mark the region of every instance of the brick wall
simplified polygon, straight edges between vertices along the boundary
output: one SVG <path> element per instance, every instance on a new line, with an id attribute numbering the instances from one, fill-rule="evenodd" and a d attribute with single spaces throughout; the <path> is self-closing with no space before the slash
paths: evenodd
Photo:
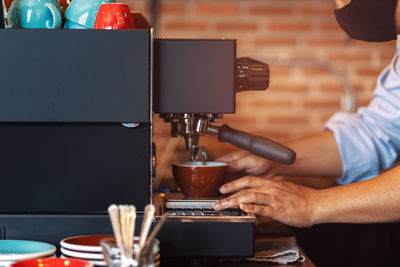
<path id="1" fill-rule="evenodd" d="M 395 51 L 395 42 L 372 44 L 351 40 L 338 26 L 333 15 L 334 1 L 329 0 L 160 0 L 161 4 L 157 34 L 164 37 L 195 38 L 233 38 L 238 40 L 237 56 L 249 56 L 270 64 L 271 74 L 270 88 L 265 92 L 241 92 L 237 98 L 237 114 L 227 115 L 219 123 L 227 123 L 234 127 L 257 134 L 266 136 L 281 142 L 303 137 L 320 131 L 325 121 L 336 111 L 341 109 L 341 99 L 345 93 L 340 74 L 344 74 L 355 91 L 357 107 L 368 104 L 371 98 L 377 75 L 390 61 Z M 156 117 L 155 126 L 155 140 L 157 144 L 158 173 L 157 182 L 171 175 L 169 168 L 171 161 L 187 159 L 183 146 L 183 140 L 172 140 L 169 136 L 169 126 Z M 231 145 L 218 143 L 214 137 L 205 137 L 200 140 L 208 149 L 213 157 L 223 154 L 234 149 Z M 133 10 L 141 11 L 148 16 L 148 0 L 125 0 Z"/>

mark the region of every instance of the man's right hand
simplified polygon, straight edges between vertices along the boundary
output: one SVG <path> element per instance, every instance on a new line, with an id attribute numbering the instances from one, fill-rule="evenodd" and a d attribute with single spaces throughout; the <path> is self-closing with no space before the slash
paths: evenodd
<path id="1" fill-rule="evenodd" d="M 241 150 L 238 150 L 225 155 L 216 159 L 216 161 L 224 162 L 228 163 L 229 167 L 229 174 L 230 178 L 239 178 L 245 176 L 256 176 L 266 178 L 273 178 L 276 174 L 276 168 L 274 167 L 278 164 L 268 160 L 254 155 L 249 152 Z"/>
<path id="2" fill-rule="evenodd" d="M 229 174 L 228 179 L 231 180 L 245 176 L 253 176 L 265 178 L 272 178 L 276 176 L 316 177 L 329 177 L 333 178 L 340 177 L 342 172 L 342 166 L 340 153 L 333 134 L 329 131 L 325 131 L 310 137 L 301 139 L 284 144 L 296 152 L 296 160 L 293 164 L 289 165 L 280 164 L 254 155 L 249 152 L 243 150 L 239 150 L 228 154 L 218 158 L 217 161 L 225 162 L 229 164 Z"/>

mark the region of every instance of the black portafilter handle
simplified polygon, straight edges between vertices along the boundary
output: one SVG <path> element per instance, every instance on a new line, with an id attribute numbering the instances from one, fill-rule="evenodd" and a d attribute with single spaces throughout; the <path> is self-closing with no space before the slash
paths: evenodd
<path id="1" fill-rule="evenodd" d="M 219 142 L 227 142 L 242 149 L 246 150 L 256 155 L 269 160 L 284 164 L 291 164 L 295 161 L 296 157 L 296 153 L 291 149 L 285 146 L 274 141 L 264 137 L 251 135 L 251 134 L 234 129 L 225 124 L 220 127 L 208 125 L 208 133 L 212 134 L 217 136 Z"/>

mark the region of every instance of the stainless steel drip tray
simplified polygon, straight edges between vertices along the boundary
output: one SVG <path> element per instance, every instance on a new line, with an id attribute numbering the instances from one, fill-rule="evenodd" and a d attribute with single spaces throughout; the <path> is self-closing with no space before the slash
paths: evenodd
<path id="1" fill-rule="evenodd" d="M 181 194 L 161 194 L 153 194 L 153 201 L 157 210 L 157 219 L 166 212 L 169 214 L 168 219 L 158 237 L 161 245 L 161 256 L 172 257 L 178 256 L 197 257 L 248 257 L 253 256 L 254 250 L 254 230 L 255 216 L 246 214 L 239 209 L 231 209 L 221 212 L 213 210 L 213 204 L 218 199 L 190 199 L 186 198 Z"/>
<path id="2" fill-rule="evenodd" d="M 166 204 L 166 208 L 169 209 L 205 209 L 212 210 L 214 203 L 218 200 L 216 199 L 168 199 L 167 197 Z"/>
<path id="3" fill-rule="evenodd" d="M 221 211 L 217 211 L 210 209 L 167 209 L 166 211 L 168 212 L 169 216 L 242 216 L 244 215 L 241 211 L 237 209 L 233 209 Z"/>
<path id="4" fill-rule="evenodd" d="M 187 199 L 183 197 L 179 194 L 177 198 L 171 197 L 166 197 L 164 204 L 164 209 L 162 213 L 168 212 L 170 220 L 176 220 L 186 222 L 255 222 L 255 216 L 251 214 L 249 215 L 245 213 L 238 208 L 229 209 L 221 211 L 215 211 L 213 208 L 214 203 L 219 199 Z"/>
<path id="5" fill-rule="evenodd" d="M 213 216 L 207 215 L 196 216 L 188 215 L 172 215 L 169 210 L 169 214 L 168 219 L 170 221 L 191 222 L 212 222 L 219 223 L 217 222 L 234 223 L 254 223 L 255 221 L 255 216 L 253 215 L 231 216 L 227 216 L 222 214 L 218 215 L 211 215 Z"/>

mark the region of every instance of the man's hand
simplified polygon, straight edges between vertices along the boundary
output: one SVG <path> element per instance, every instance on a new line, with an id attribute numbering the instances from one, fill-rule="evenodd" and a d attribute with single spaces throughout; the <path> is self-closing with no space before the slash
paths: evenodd
<path id="1" fill-rule="evenodd" d="M 228 163 L 229 167 L 229 175 L 233 178 L 237 178 L 249 175 L 252 176 L 256 176 L 266 178 L 271 178 L 275 176 L 275 171 L 274 167 L 276 163 L 274 163 L 268 160 L 254 155 L 249 152 L 241 150 L 238 150 L 225 155 L 216 159 L 216 161 L 224 162 Z"/>
<path id="2" fill-rule="evenodd" d="M 319 191 L 289 182 L 252 177 L 245 177 L 226 184 L 220 188 L 221 193 L 225 194 L 235 192 L 236 193 L 222 200 L 216 202 L 214 206 L 215 210 L 221 210 L 229 208 L 238 207 L 246 212 L 271 218 L 288 225 L 299 227 L 307 227 L 312 225 L 316 222 L 314 218 L 314 204 L 318 203 Z"/>

